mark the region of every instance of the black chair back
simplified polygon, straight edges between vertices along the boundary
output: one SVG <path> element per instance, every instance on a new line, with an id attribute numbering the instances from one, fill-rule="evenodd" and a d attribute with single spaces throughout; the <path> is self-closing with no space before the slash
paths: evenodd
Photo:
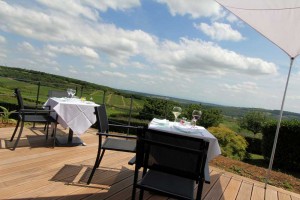
<path id="1" fill-rule="evenodd" d="M 20 109 L 24 109 L 24 105 L 22 95 L 21 97 L 21 92 L 17 87 L 14 91 L 17 98 L 18 103 L 18 107 L 19 111 Z"/>
<path id="2" fill-rule="evenodd" d="M 95 110 L 97 119 L 98 131 L 101 133 L 108 133 L 109 127 L 108 123 L 108 119 L 106 111 L 106 107 L 105 104 L 101 104 L 100 106 L 95 107 Z"/>
<path id="3" fill-rule="evenodd" d="M 137 155 L 136 164 L 138 168 L 143 167 L 146 169 L 153 169 L 153 170 L 175 175 L 199 181 L 199 177 L 204 177 L 204 168 L 206 160 L 209 143 L 201 139 L 192 138 L 153 130 L 148 129 L 142 135 L 138 135 L 137 150 Z"/>

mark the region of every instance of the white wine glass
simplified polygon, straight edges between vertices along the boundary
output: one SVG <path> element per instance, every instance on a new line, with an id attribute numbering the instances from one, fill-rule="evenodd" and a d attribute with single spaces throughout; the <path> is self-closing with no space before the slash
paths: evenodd
<path id="1" fill-rule="evenodd" d="M 71 97 L 72 91 L 71 87 L 70 89 L 69 87 L 67 90 L 68 97 Z"/>
<path id="2" fill-rule="evenodd" d="M 195 127 L 196 125 L 196 123 L 200 118 L 202 114 L 202 112 L 198 110 L 193 110 L 192 115 L 192 126 Z"/>
<path id="3" fill-rule="evenodd" d="M 179 107 L 175 106 L 172 111 L 172 113 L 173 113 L 175 117 L 174 122 L 176 122 L 178 117 L 181 113 L 182 111 L 181 107 Z"/>
<path id="4" fill-rule="evenodd" d="M 76 93 L 76 90 L 72 89 L 71 90 L 71 98 L 73 98 Z"/>

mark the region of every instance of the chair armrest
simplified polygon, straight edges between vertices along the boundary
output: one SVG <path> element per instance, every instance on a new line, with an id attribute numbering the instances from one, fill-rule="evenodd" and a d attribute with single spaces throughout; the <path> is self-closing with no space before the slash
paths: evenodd
<path id="1" fill-rule="evenodd" d="M 144 127 L 136 126 L 123 125 L 111 124 L 107 124 L 110 126 L 116 127 L 129 128 L 137 129 L 141 129 Z"/>
<path id="2" fill-rule="evenodd" d="M 30 109 L 20 109 L 19 112 L 22 113 L 45 113 L 43 114 L 51 112 L 56 112 L 53 110 L 44 110 Z"/>
<path id="3" fill-rule="evenodd" d="M 115 137 L 124 138 L 131 139 L 135 139 L 138 137 L 135 136 L 123 135 L 106 133 L 102 133 L 98 132 L 97 134 L 103 136 Z"/>

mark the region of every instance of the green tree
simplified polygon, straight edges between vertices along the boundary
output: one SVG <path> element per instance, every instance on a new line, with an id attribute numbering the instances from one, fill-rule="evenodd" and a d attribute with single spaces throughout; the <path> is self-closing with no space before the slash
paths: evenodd
<path id="1" fill-rule="evenodd" d="M 202 112 L 202 115 L 198 123 L 202 126 L 206 128 L 214 126 L 217 126 L 222 122 L 223 118 L 222 111 L 218 109 L 212 108 L 208 109 L 204 109 Z"/>
<path id="2" fill-rule="evenodd" d="M 251 131 L 255 134 L 256 134 L 262 131 L 263 125 L 266 122 L 267 118 L 265 114 L 261 112 L 256 111 L 252 111 L 247 113 L 239 120 L 239 125 L 240 127 Z"/>
<path id="3" fill-rule="evenodd" d="M 144 106 L 140 113 L 139 112 L 139 117 L 142 119 L 146 119 L 150 120 L 154 118 L 155 117 L 162 118 L 166 118 L 170 120 L 174 120 L 174 117 L 172 113 L 172 109 L 175 105 L 180 106 L 179 104 L 172 101 L 165 100 L 161 99 L 157 99 L 151 98 L 152 99 L 147 99 L 144 104 Z"/>

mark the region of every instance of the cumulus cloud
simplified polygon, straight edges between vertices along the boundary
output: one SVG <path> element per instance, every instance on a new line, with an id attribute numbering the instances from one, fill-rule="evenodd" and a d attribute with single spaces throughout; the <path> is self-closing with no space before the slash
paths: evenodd
<path id="1" fill-rule="evenodd" d="M 96 8 L 104 12 L 105 11 L 107 11 L 107 9 L 120 10 L 124 11 L 125 10 L 140 6 L 141 5 L 140 0 L 112 0 L 106 1 L 92 0 L 88 0 L 82 3 Z"/>
<path id="2" fill-rule="evenodd" d="M 75 56 L 82 56 L 90 58 L 99 58 L 99 55 L 92 48 L 86 47 L 79 47 L 71 45 L 67 46 L 59 46 L 61 47 L 51 45 L 47 45 L 46 49 L 51 52 L 56 53 L 61 53 L 70 55 Z"/>
<path id="3" fill-rule="evenodd" d="M 97 12 L 93 9 L 89 7 L 83 5 L 78 1 L 69 1 L 51 0 L 52 1 L 46 0 L 36 0 L 37 2 L 55 10 L 62 11 L 74 17 L 83 16 L 91 20 L 92 20 L 96 21 L 98 18 Z"/>
<path id="4" fill-rule="evenodd" d="M 28 42 L 25 41 L 23 42 L 18 45 L 20 50 L 23 50 L 31 52 L 35 52 L 35 48 Z"/>
<path id="5" fill-rule="evenodd" d="M 234 72 L 238 74 L 257 75 L 273 75 L 277 73 L 277 69 L 275 63 L 267 62 L 258 58 L 253 58 L 244 56 L 229 50 L 222 48 L 216 44 L 211 42 L 207 42 L 199 40 L 190 40 L 186 38 L 182 38 L 179 43 L 168 41 L 161 43 L 160 48 L 152 54 L 147 56 L 149 58 L 164 68 L 168 68 L 168 70 L 175 70 L 180 72 L 182 71 L 194 73 L 197 72 L 201 73 L 220 74 L 226 74 L 230 72 Z"/>
<path id="6" fill-rule="evenodd" d="M 1 44 L 6 43 L 6 41 L 5 37 L 4 37 L 0 35 L 0 44 L 3 43 Z"/>
<path id="7" fill-rule="evenodd" d="M 182 0 L 157 0 L 157 2 L 162 3 L 167 5 L 171 14 L 174 16 L 178 14 L 183 16 L 185 15 L 189 15 L 193 18 L 208 17 L 213 17 L 222 15 L 222 9 L 220 5 L 214 1 L 210 0 L 200 0 L 202 1 L 196 0 L 188 0 L 190 1 Z"/>
<path id="8" fill-rule="evenodd" d="M 4 1 L 0 1 L 0 16 L 2 23 L 0 21 L 0 29 L 20 35 L 42 41 L 47 42 L 56 42 L 70 44 L 77 44 L 81 46 L 87 46 L 91 48 L 96 48 L 110 56 L 120 59 L 127 59 L 149 49 L 155 48 L 157 42 L 157 38 L 141 30 L 134 30 L 132 31 L 119 28 L 112 24 L 107 24 L 99 22 L 88 22 L 83 18 L 72 17 L 63 13 L 49 12 L 39 11 L 16 5 L 10 5 Z"/>
<path id="9" fill-rule="evenodd" d="M 86 65 L 85 68 L 90 69 L 95 69 L 95 66 L 91 65 Z"/>
<path id="10" fill-rule="evenodd" d="M 221 87 L 225 88 L 225 89 L 230 91 L 231 92 L 244 92 L 255 93 L 258 89 L 258 87 L 256 83 L 252 82 L 241 82 L 243 83 L 233 84 L 232 85 L 226 84 L 222 85 Z"/>
<path id="11" fill-rule="evenodd" d="M 230 24 L 227 24 L 215 22 L 211 25 L 209 25 L 205 23 L 195 24 L 194 25 L 196 28 L 204 33 L 214 40 L 220 41 L 223 40 L 239 41 L 244 39 L 243 37 L 237 30 L 233 30 Z"/>
<path id="12" fill-rule="evenodd" d="M 112 77 L 122 78 L 126 78 L 128 76 L 126 74 L 118 72 L 104 71 L 102 71 L 101 74 L 105 76 Z"/>

